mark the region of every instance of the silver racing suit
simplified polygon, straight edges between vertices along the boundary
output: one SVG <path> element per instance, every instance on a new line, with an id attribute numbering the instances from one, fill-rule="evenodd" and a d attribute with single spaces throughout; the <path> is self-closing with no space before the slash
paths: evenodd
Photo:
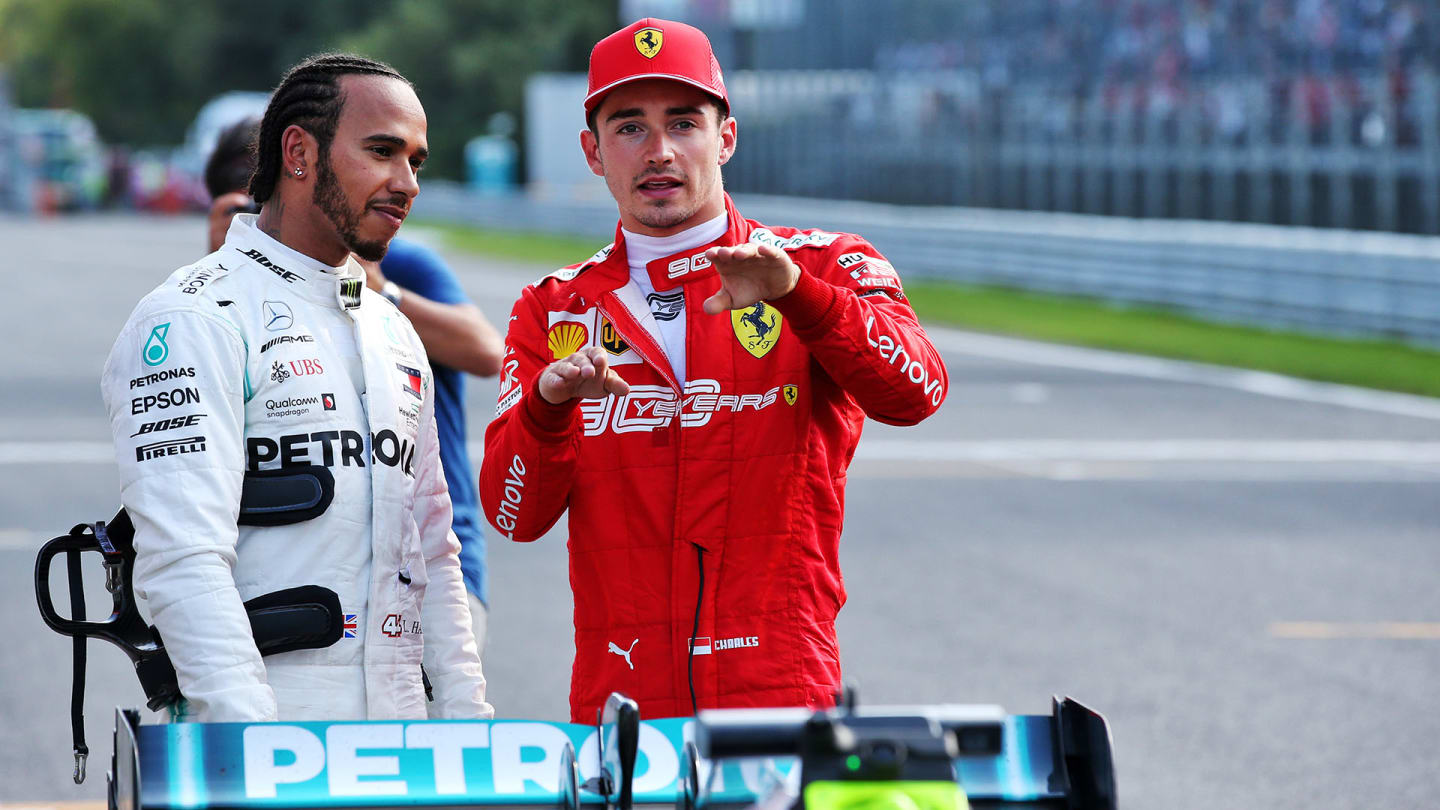
<path id="1" fill-rule="evenodd" d="M 424 347 L 407 319 L 382 297 L 365 288 L 360 266 L 327 267 L 282 245 L 258 229 L 253 215 L 237 216 L 220 250 L 175 273 L 138 303 L 109 355 L 101 382 L 121 474 L 121 500 L 135 524 L 135 591 L 169 649 L 187 705 L 183 719 L 209 722 L 242 721 L 426 718 L 421 664 L 434 685 L 433 717 L 492 717 L 470 621 L 433 415 L 433 383 Z M 255 596 L 299 585 L 321 585 L 338 593 L 344 616 L 343 638 L 325 649 L 291 651 L 260 658 L 242 603 Z M 236 527 L 245 472 L 321 464 L 334 474 L 336 495 L 324 515 L 279 527 Z"/>

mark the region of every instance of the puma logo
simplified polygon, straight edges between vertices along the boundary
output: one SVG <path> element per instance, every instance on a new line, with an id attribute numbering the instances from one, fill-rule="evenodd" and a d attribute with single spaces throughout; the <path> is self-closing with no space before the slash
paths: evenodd
<path id="1" fill-rule="evenodd" d="M 632 643 L 628 649 L 621 649 L 615 642 L 610 642 L 608 652 L 619 655 L 625 659 L 629 667 L 633 672 L 634 666 L 630 656 L 632 651 L 638 641 L 637 637 Z"/>

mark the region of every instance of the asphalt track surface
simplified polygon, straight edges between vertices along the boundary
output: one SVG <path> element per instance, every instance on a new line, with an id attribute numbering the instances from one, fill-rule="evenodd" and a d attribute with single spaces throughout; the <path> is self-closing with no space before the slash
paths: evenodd
<path id="1" fill-rule="evenodd" d="M 1000 704 L 1013 713 L 1045 713 L 1052 694 L 1070 694 L 1104 713 L 1112 723 L 1122 804 L 1125 808 L 1415 808 L 1440 806 L 1435 740 L 1440 738 L 1440 401 L 1396 396 L 936 329 L 953 384 L 947 403 L 931 421 L 907 431 L 870 424 L 851 475 L 843 559 L 850 599 L 839 621 L 846 674 L 869 703 L 959 702 Z M 80 789 L 70 783 L 68 708 L 70 645 L 40 622 L 30 587 L 34 550 L 75 522 L 106 517 L 116 508 L 116 481 L 96 382 L 107 349 L 136 299 L 173 269 L 200 256 L 204 229 L 199 219 L 118 217 L 0 221 L 7 291 L 0 365 L 0 608 L 9 641 L 0 659 L 0 803 L 94 802 L 102 796 L 114 705 L 140 705 L 141 693 L 120 652 L 92 643 L 87 731 L 93 754 L 90 780 Z M 484 657 L 493 701 L 503 716 L 565 719 L 570 658 L 570 610 L 562 527 L 540 542 L 492 547 L 492 636 Z M 491 320 L 503 324 L 519 287 L 540 272 L 456 256 L 452 264 Z M 469 428 L 477 441 L 493 404 L 495 380 L 471 380 Z M 90 605 L 102 604 L 96 579 Z"/>

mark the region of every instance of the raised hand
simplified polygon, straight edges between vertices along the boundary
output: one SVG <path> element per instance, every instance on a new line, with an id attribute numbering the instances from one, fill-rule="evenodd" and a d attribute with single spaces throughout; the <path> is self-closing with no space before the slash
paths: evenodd
<path id="1" fill-rule="evenodd" d="M 610 394 L 623 395 L 628 394 L 630 390 L 628 383 L 613 370 L 609 369 L 605 351 L 601 347 L 591 346 L 547 366 L 539 376 L 539 393 L 547 402 L 558 405 L 575 398 L 599 398 Z"/>
<path id="2" fill-rule="evenodd" d="M 772 301 L 788 293 L 795 287 L 800 275 L 800 269 L 783 250 L 772 245 L 749 243 L 732 247 L 711 248 L 705 255 L 716 269 L 722 284 L 721 290 L 705 300 L 702 307 L 707 314 L 715 315 L 730 310 L 746 308 L 761 300 Z"/>

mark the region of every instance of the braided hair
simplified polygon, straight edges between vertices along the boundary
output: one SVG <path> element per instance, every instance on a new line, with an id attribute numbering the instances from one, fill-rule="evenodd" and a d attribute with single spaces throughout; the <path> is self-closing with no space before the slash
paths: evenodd
<path id="1" fill-rule="evenodd" d="M 343 104 L 338 79 L 345 75 L 372 75 L 388 77 L 411 84 L 406 78 L 387 64 L 356 55 L 343 53 L 324 53 L 309 57 L 289 70 L 273 93 L 262 119 L 256 145 L 256 167 L 249 184 L 249 194 L 258 203 L 264 204 L 274 193 L 282 169 L 281 136 L 290 124 L 298 124 L 317 139 L 321 163 L 327 160 Z"/>

